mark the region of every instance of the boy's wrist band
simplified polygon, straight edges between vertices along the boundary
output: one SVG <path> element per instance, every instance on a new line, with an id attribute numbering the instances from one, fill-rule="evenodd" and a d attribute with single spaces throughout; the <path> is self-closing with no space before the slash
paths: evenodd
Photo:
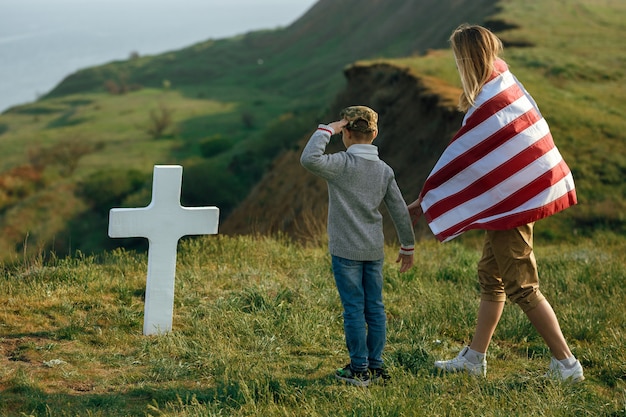
<path id="1" fill-rule="evenodd" d="M 326 125 L 319 125 L 318 128 L 318 130 L 323 130 L 321 131 L 328 132 L 331 136 L 335 133 L 333 129 L 330 127 Z"/>
<path id="2" fill-rule="evenodd" d="M 399 253 L 403 255 L 413 255 L 414 251 L 414 247 L 410 247 L 410 248 L 401 246 Z"/>

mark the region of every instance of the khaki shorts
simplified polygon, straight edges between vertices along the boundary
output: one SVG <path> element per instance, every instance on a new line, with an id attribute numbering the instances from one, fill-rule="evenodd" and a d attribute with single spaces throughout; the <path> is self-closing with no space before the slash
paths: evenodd
<path id="1" fill-rule="evenodd" d="M 536 261 L 533 250 L 533 223 L 507 230 L 486 230 L 482 256 L 478 264 L 478 273 L 482 300 L 502 302 L 508 297 L 510 301 L 518 304 L 525 313 L 532 309 L 545 299 L 539 289 L 538 275 Z"/>

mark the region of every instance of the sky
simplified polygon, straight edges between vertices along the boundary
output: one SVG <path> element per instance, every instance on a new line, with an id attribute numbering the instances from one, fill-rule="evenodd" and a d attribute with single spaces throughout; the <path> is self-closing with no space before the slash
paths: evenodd
<path id="1" fill-rule="evenodd" d="M 314 5 L 318 0 L 0 0 L 0 113 L 13 105 L 31 102 L 49 91 L 67 76 L 80 69 L 126 58 L 132 53 L 155 54 L 178 49 L 209 39 L 224 38 L 255 30 L 287 27 Z"/>

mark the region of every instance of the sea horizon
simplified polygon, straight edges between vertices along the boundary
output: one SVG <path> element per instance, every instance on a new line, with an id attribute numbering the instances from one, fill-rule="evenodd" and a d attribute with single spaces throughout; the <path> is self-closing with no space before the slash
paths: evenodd
<path id="1" fill-rule="evenodd" d="M 154 55 L 180 49 L 211 39 L 222 39 L 253 31 L 285 27 L 298 20 L 317 0 L 275 0 L 271 1 L 237 0 L 224 1 L 212 0 L 133 0 L 129 2 L 121 0 L 92 0 L 87 4 L 79 0 L 43 0 L 3 0 L 0 11 L 0 114 L 12 107 L 33 102 L 50 91 L 66 77 L 81 69 L 105 64 L 109 62 L 128 59 L 132 54 Z"/>

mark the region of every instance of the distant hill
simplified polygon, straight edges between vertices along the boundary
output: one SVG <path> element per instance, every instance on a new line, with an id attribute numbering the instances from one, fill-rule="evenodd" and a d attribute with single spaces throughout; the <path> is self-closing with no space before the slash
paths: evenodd
<path id="1" fill-rule="evenodd" d="M 56 97 L 73 93 L 101 90 L 106 81 L 124 75 L 128 83 L 160 87 L 164 79 L 170 80 L 174 87 L 191 86 L 202 88 L 242 83 L 248 88 L 257 88 L 271 94 L 279 94 L 316 102 L 331 99 L 341 84 L 341 71 L 345 65 L 361 59 L 401 57 L 422 54 L 429 49 L 446 48 L 449 32 L 459 24 L 466 21 L 478 22 L 497 11 L 496 0 L 341 0 L 320 0 L 306 13 L 285 29 L 253 32 L 232 38 L 201 42 L 191 47 L 145 59 L 137 59 L 82 70 L 68 77 L 45 97 Z"/>
<path id="2" fill-rule="evenodd" d="M 406 199 L 411 201 L 462 118 L 454 108 L 460 82 L 446 42 L 452 29 L 462 22 L 483 23 L 498 33 L 506 44 L 505 58 L 539 103 L 561 152 L 573 171 L 581 204 L 541 223 L 540 233 L 545 238 L 564 239 L 606 230 L 626 235 L 626 136 L 625 50 L 622 45 L 626 3 L 607 0 L 561 0 L 522 2 L 474 0 L 407 1 L 403 0 L 321 0 L 293 24 L 284 29 L 252 32 L 231 38 L 204 41 L 183 49 L 154 56 L 141 56 L 75 72 L 36 103 L 8 109 L 0 118 L 0 263 L 53 251 L 59 256 L 79 250 L 88 253 L 119 247 L 146 248 L 142 240 L 111 240 L 106 234 L 109 208 L 146 206 L 150 201 L 152 167 L 156 164 L 180 164 L 184 167 L 181 203 L 186 206 L 217 205 L 221 211 L 220 233 L 284 233 L 297 238 L 315 239 L 324 231 L 326 186 L 298 165 L 300 148 L 318 123 L 333 120 L 342 106 L 358 103 L 371 105 L 381 114 L 381 132 L 377 142 L 383 157 L 394 169 Z M 430 237 L 430 232 L 420 223 L 417 234 Z"/>
<path id="3" fill-rule="evenodd" d="M 482 17 L 496 11 L 495 0 L 390 1 L 322 0 L 286 29 L 252 32 L 231 38 L 204 41 L 183 49 L 154 56 L 142 56 L 76 71 L 34 104 L 15 107 L 0 115 L 0 259 L 13 259 L 51 249 L 59 255 L 77 250 L 89 253 L 124 245 L 144 245 L 135 241 L 111 240 L 106 235 L 109 208 L 148 205 L 150 198 L 150 177 L 153 164 L 180 164 L 184 165 L 183 205 L 219 205 L 223 220 L 244 199 L 279 154 L 292 148 L 311 126 L 325 114 L 337 94 L 344 88 L 343 68 L 360 59 L 418 56 L 433 48 L 445 48 L 449 31 L 463 21 L 482 21 Z"/>

